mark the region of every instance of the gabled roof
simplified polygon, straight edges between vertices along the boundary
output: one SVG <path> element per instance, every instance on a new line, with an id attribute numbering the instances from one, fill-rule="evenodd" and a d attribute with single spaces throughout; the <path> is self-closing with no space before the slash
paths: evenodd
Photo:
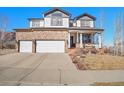
<path id="1" fill-rule="evenodd" d="M 66 11 L 59 8 L 54 8 L 48 11 L 43 13 L 44 15 L 45 16 L 49 14 L 54 12 L 55 11 L 59 11 L 69 16 L 72 15 L 68 12 L 66 12 Z"/>
<path id="2" fill-rule="evenodd" d="M 82 17 L 87 16 L 92 19 L 95 20 L 97 19 L 93 16 L 89 14 L 85 13 L 82 14 L 76 17 L 76 20 L 80 19 Z"/>

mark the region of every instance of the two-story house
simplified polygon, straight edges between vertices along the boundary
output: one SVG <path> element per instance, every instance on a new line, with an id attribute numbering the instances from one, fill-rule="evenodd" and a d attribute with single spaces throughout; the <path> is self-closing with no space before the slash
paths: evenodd
<path id="1" fill-rule="evenodd" d="M 43 14 L 43 18 L 29 18 L 29 28 L 25 29 L 15 29 L 16 31 L 17 50 L 20 52 L 46 53 L 55 53 L 53 52 L 62 53 L 67 52 L 68 48 L 80 48 L 93 47 L 100 48 L 102 47 L 101 44 L 102 43 L 101 38 L 101 34 L 103 31 L 103 29 L 96 28 L 95 26 L 95 22 L 96 18 L 86 13 L 82 14 L 78 16 L 73 19 L 71 19 L 71 14 L 58 8 L 54 8 L 44 13 Z M 98 38 L 97 43 L 95 42 L 94 38 Z"/>

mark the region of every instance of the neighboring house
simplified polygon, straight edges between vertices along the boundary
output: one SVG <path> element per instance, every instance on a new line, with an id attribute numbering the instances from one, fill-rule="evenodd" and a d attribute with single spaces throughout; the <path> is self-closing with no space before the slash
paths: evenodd
<path id="1" fill-rule="evenodd" d="M 76 47 L 81 48 L 92 47 L 96 47 L 100 48 L 102 47 L 101 45 L 102 41 L 101 40 L 101 34 L 103 31 L 103 29 L 99 29 L 95 27 L 95 22 L 96 18 L 86 13 L 83 14 L 74 18 L 75 19 L 71 19 L 71 14 L 58 8 L 54 8 L 48 11 L 43 14 L 43 18 L 30 18 L 28 19 L 29 21 L 30 28 L 26 29 L 14 29 L 16 30 L 16 34 L 17 48 L 19 52 L 31 52 L 36 53 L 34 52 L 46 53 L 50 53 L 55 52 L 60 53 L 67 52 L 68 48 L 74 48 Z M 96 43 L 94 42 L 97 37 L 98 41 L 97 39 L 98 43 Z"/>

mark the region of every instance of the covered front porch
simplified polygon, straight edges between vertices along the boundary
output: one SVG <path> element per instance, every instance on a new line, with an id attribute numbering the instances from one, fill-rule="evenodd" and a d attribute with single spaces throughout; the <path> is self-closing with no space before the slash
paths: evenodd
<path id="1" fill-rule="evenodd" d="M 69 30 L 68 37 L 68 48 L 77 48 L 75 47 L 80 48 L 92 48 L 93 47 L 98 48 L 102 48 L 102 34 L 101 36 L 102 32 L 100 31 L 93 30 L 93 32 L 91 28 L 90 30 Z"/>

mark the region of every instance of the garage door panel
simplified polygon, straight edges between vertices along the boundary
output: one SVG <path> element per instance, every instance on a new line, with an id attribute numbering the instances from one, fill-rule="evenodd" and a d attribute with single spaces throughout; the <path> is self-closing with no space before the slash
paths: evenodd
<path id="1" fill-rule="evenodd" d="M 56 46 L 60 46 L 64 45 L 64 41 L 37 41 L 37 45 L 41 46 L 39 45 L 44 46 L 54 46 L 52 47 Z"/>
<path id="2" fill-rule="evenodd" d="M 64 48 L 65 50 L 64 45 L 64 41 L 37 41 L 36 44 L 37 42 L 36 51 L 36 52 L 47 53 L 64 53 Z"/>
<path id="3" fill-rule="evenodd" d="M 32 41 L 20 41 L 20 52 L 27 52 L 31 53 L 32 51 Z"/>

